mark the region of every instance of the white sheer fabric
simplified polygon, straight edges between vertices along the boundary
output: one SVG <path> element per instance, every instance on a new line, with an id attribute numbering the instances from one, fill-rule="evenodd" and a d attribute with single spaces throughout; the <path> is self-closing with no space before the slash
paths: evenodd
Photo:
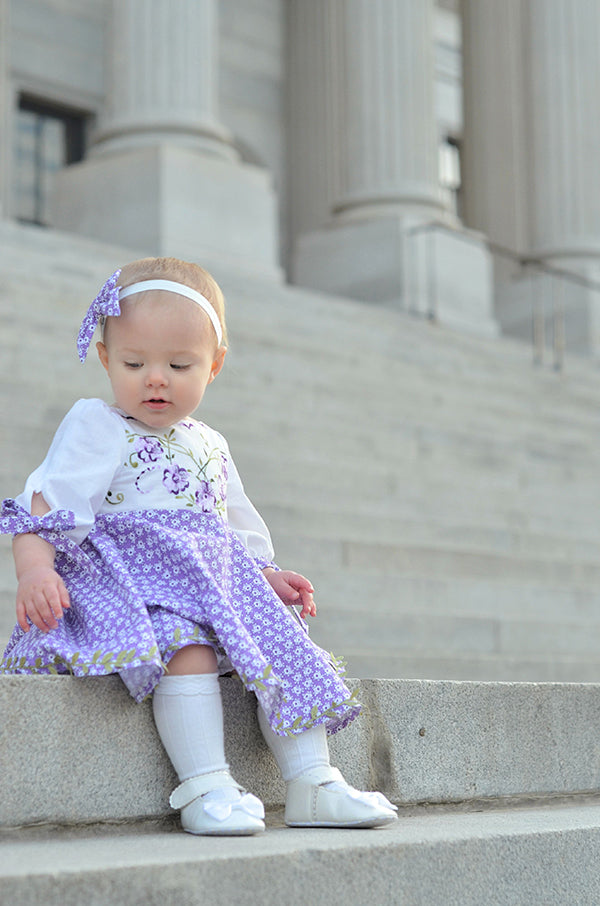
<path id="1" fill-rule="evenodd" d="M 30 513 L 33 493 L 40 492 L 52 510 L 70 510 L 75 514 L 76 528 L 67 533 L 77 543 L 81 543 L 93 527 L 95 514 L 136 510 L 177 509 L 195 506 L 212 509 L 222 515 L 251 555 L 258 560 L 271 561 L 274 555 L 270 534 L 264 521 L 246 495 L 241 480 L 223 436 L 202 423 L 190 418 L 168 429 L 153 430 L 98 399 L 78 400 L 66 416 L 57 431 L 44 461 L 28 478 L 23 492 L 16 498 L 16 502 Z M 221 485 L 225 465 L 227 476 L 226 487 Z M 203 480 L 194 482 L 193 475 L 201 473 Z"/>

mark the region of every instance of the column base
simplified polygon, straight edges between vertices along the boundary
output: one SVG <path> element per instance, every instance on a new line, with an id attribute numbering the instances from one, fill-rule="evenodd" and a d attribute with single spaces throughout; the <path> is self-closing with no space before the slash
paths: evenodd
<path id="1" fill-rule="evenodd" d="M 413 218 L 397 215 L 359 222 L 342 224 L 306 234 L 298 241 L 293 270 L 293 282 L 330 293 L 420 314 L 451 328 L 482 336 L 497 336 L 498 328 L 493 313 L 493 286 L 491 257 L 482 236 L 469 231 L 424 223 Z"/>
<path id="2" fill-rule="evenodd" d="M 267 172 L 259 167 L 220 159 L 183 148 L 164 144 L 92 158 L 67 168 L 58 174 L 51 224 L 55 227 L 138 250 L 145 255 L 167 255 L 201 262 L 217 263 L 280 280 L 284 278 L 278 262 L 277 202 Z"/>
<path id="3" fill-rule="evenodd" d="M 598 356 L 600 352 L 600 290 L 578 281 L 578 276 L 600 287 L 600 263 L 561 259 L 556 266 L 573 274 L 573 278 L 555 273 L 534 270 L 501 283 L 496 288 L 496 313 L 502 332 L 531 344 L 533 357 L 540 362 L 554 363 L 562 358 L 562 353 Z"/>

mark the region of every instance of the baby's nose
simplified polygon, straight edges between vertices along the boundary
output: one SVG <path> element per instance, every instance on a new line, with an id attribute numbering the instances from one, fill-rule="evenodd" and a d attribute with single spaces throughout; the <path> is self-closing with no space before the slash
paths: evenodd
<path id="1" fill-rule="evenodd" d="M 168 382 L 166 372 L 161 367 L 150 367 L 146 376 L 146 383 L 151 386 L 165 386 Z"/>

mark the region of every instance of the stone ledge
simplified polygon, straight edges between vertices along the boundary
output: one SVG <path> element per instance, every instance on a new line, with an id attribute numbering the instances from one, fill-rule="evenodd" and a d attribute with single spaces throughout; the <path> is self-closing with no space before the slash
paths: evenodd
<path id="1" fill-rule="evenodd" d="M 251 838 L 207 838 L 140 825 L 115 828 L 44 828 L 15 833 L 3 838 L 0 877 L 3 901 L 18 906 L 79 906 L 82 902 L 90 906 L 151 906 L 174 902 L 186 906 L 209 902 L 215 906 L 229 906 L 242 900 L 267 906 L 303 906 L 307 903 L 326 903 L 330 906 L 409 904 L 413 906 L 467 906 L 523 904 L 530 906 L 596 906 L 600 900 L 600 877 L 596 863 L 600 839 L 600 808 L 599 804 L 460 813 L 441 809 L 411 809 L 392 827 L 379 830 L 294 829 L 282 827 L 281 815 L 268 814 L 267 833 Z"/>
<path id="2" fill-rule="evenodd" d="M 600 791 L 600 685 L 584 684 L 485 683 L 418 680 L 350 680 L 351 687 L 358 685 L 364 708 L 358 721 L 331 739 L 332 760 L 355 786 L 380 789 L 396 802 L 457 802 L 490 798 L 565 795 Z M 154 728 L 150 701 L 136 706 L 118 677 L 93 678 L 0 676 L 1 727 L 0 746 L 0 826 L 18 826 L 39 823 L 72 824 L 160 817 L 169 814 L 168 795 L 177 782 Z M 221 679 L 226 721 L 226 751 L 235 777 L 272 807 L 283 804 L 284 786 L 256 725 L 254 696 L 245 692 L 237 678 Z"/>

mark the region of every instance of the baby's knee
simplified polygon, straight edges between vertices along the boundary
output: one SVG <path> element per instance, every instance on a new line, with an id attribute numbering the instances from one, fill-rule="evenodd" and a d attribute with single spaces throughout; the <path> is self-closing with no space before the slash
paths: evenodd
<path id="1" fill-rule="evenodd" d="M 169 662 L 167 668 L 170 675 L 186 675 L 212 673 L 217 672 L 217 659 L 214 649 L 208 645 L 204 645 L 193 644 L 184 647 L 178 650 L 172 657 Z"/>

